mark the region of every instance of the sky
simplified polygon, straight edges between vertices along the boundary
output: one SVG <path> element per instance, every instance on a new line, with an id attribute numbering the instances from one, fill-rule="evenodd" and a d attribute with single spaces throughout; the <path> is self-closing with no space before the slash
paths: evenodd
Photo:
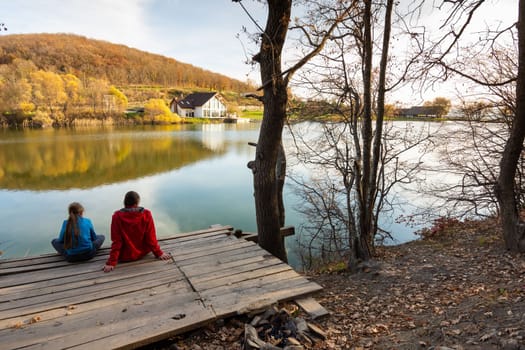
<path id="1" fill-rule="evenodd" d="M 246 63 L 257 49 L 242 31 L 244 27 L 251 33 L 256 32 L 255 25 L 243 10 L 240 5 L 229 0 L 0 0 L 0 23 L 5 23 L 8 31 L 1 34 L 38 33 L 71 33 L 124 45 L 145 51 L 162 55 L 243 81 L 249 79 L 257 84 L 260 80 L 258 72 L 253 67 Z M 486 0 L 481 12 L 475 19 L 479 27 L 511 22 L 517 19 L 517 0 Z M 265 25 L 266 7 L 258 1 L 245 0 L 241 1 L 261 27 Z M 425 91 L 424 99 L 428 100 L 438 96 L 452 97 L 457 86 L 452 82 Z M 408 104 L 416 104 L 421 102 L 422 96 L 408 91 L 399 91 L 391 100 L 403 100 Z M 438 25 L 441 17 L 435 15 L 435 9 L 422 14 L 422 23 Z M 411 4 L 414 0 L 400 0 L 401 6 Z"/>
<path id="2" fill-rule="evenodd" d="M 245 51 L 254 52 L 253 47 L 246 36 L 241 33 L 244 26 L 253 33 L 255 27 L 240 5 L 229 0 L 0 0 L 0 22 L 4 23 L 8 30 L 2 34 L 39 33 L 71 33 L 124 45 L 145 51 L 162 55 L 243 81 L 249 78 L 254 80 L 259 77 L 250 65 L 245 64 L 247 57 Z M 264 28 L 265 8 L 257 1 L 243 1 L 244 5 Z"/>

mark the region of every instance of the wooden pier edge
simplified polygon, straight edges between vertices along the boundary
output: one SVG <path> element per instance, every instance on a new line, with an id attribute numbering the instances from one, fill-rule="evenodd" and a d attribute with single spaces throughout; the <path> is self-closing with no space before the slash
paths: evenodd
<path id="1" fill-rule="evenodd" d="M 232 226 L 213 225 L 209 228 L 158 239 L 160 246 L 166 252 L 172 253 L 173 259 L 168 262 L 156 259 L 150 254 L 137 262 L 119 263 L 115 271 L 104 273 L 101 268 L 110 251 L 108 247 L 101 250 L 91 261 L 70 264 L 54 254 L 16 259 L 0 259 L 0 348 L 19 349 L 93 348 L 132 349 L 196 329 L 217 320 L 247 312 L 251 309 L 281 302 L 294 302 L 313 318 L 327 314 L 326 310 L 311 297 L 323 288 L 296 272 L 292 268 L 257 245 L 251 233 L 236 234 Z M 281 230 L 283 237 L 294 234 L 294 227 L 286 227 Z"/>

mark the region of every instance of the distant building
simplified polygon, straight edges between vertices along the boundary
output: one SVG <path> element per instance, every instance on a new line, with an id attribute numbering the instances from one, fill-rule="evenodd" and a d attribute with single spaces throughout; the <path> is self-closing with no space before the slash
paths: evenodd
<path id="1" fill-rule="evenodd" d="M 441 106 L 415 106 L 408 108 L 402 108 L 397 111 L 397 116 L 402 117 L 427 117 L 432 118 L 439 117 L 442 110 Z"/>
<path id="2" fill-rule="evenodd" d="M 226 117 L 227 109 L 224 100 L 220 94 L 216 92 L 207 92 L 205 93 L 193 93 L 178 101 L 174 98 L 170 103 L 170 110 L 182 117 L 220 118 Z"/>

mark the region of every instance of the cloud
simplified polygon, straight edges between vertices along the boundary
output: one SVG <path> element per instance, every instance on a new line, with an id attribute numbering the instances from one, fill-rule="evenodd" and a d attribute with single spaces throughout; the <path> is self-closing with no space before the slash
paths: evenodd
<path id="1" fill-rule="evenodd" d="M 151 36 L 149 28 L 145 25 L 144 16 L 144 9 L 151 0 L 71 0 L 67 1 L 53 0 L 21 0 L 9 2 L 2 12 L 8 16 L 5 21 L 11 34 L 24 33 L 72 33 L 86 36 L 92 38 L 123 44 L 137 48 L 143 48 L 151 44 Z"/>
<path id="2" fill-rule="evenodd" d="M 248 17 L 238 5 L 230 1 L 206 0 L 193 1 L 181 0 L 18 0 L 3 2 L 0 22 L 5 22 L 8 28 L 8 34 L 29 33 L 70 33 L 130 46 L 145 51 L 163 55 L 241 80 L 250 72 L 250 67 L 244 64 L 245 56 L 243 45 L 249 45 L 246 38 L 242 43 L 235 37 L 244 26 L 253 27 Z M 265 18 L 266 11 L 262 5 L 257 2 L 249 2 L 245 4 L 256 18 Z"/>

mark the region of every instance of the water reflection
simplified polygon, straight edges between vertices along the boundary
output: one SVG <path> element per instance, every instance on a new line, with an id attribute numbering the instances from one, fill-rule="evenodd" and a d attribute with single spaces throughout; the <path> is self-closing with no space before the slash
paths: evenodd
<path id="1" fill-rule="evenodd" d="M 62 222 L 67 217 L 67 205 L 73 201 L 80 201 L 86 209 L 85 215 L 93 220 L 96 232 L 108 236 L 105 246 L 110 245 L 109 232 L 111 213 L 121 207 L 124 194 L 131 189 L 140 193 L 143 205 L 152 211 L 159 237 L 205 228 L 213 224 L 231 225 L 246 231 L 255 231 L 255 214 L 251 173 L 245 164 L 254 157 L 254 149 L 247 144 L 257 140 L 258 124 L 230 125 L 205 125 L 174 127 L 147 127 L 84 130 L 48 130 L 0 131 L 0 249 L 3 253 L 0 258 L 9 258 L 53 252 L 49 241 L 57 236 Z"/>
<path id="2" fill-rule="evenodd" d="M 252 173 L 245 165 L 255 156 L 255 147 L 248 146 L 248 142 L 257 142 L 259 124 L 211 124 L 193 126 L 147 127 L 83 130 L 48 130 L 0 131 L 0 243 L 1 258 L 7 258 L 53 252 L 49 241 L 58 235 L 61 223 L 66 217 L 68 204 L 73 201 L 80 201 L 86 209 L 86 216 L 92 219 L 97 233 L 107 235 L 106 247 L 110 244 L 109 233 L 111 214 L 121 207 L 124 194 L 131 189 L 140 193 L 143 205 L 152 211 L 159 237 L 201 229 L 213 224 L 223 224 L 247 231 L 256 231 Z M 301 224 L 309 221 L 293 209 L 303 200 L 294 194 L 290 180 L 285 187 L 286 225 L 295 226 L 299 235 Z M 286 129 L 282 138 L 289 157 L 289 169 L 312 171 L 296 163 L 291 153 L 295 140 Z M 413 238 L 412 229 L 392 223 L 391 229 L 397 239 L 396 244 Z M 287 238 L 287 246 L 292 253 L 295 237 Z M 296 258 L 292 254 L 289 258 L 293 265 Z M 399 213 L 392 213 L 393 219 Z M 408 196 L 403 192 L 398 195 Z"/>
<path id="3" fill-rule="evenodd" d="M 29 131 L 9 133 L 0 141 L 0 188 L 15 190 L 62 190 L 74 188 L 89 188 L 143 177 L 176 169 L 192 163 L 219 155 L 224 154 L 224 139 L 219 139 L 207 132 L 202 133 L 205 142 L 176 131 L 181 131 L 173 128 L 163 130 L 138 132 L 121 130 L 109 132 L 82 130 L 61 130 Z"/>

